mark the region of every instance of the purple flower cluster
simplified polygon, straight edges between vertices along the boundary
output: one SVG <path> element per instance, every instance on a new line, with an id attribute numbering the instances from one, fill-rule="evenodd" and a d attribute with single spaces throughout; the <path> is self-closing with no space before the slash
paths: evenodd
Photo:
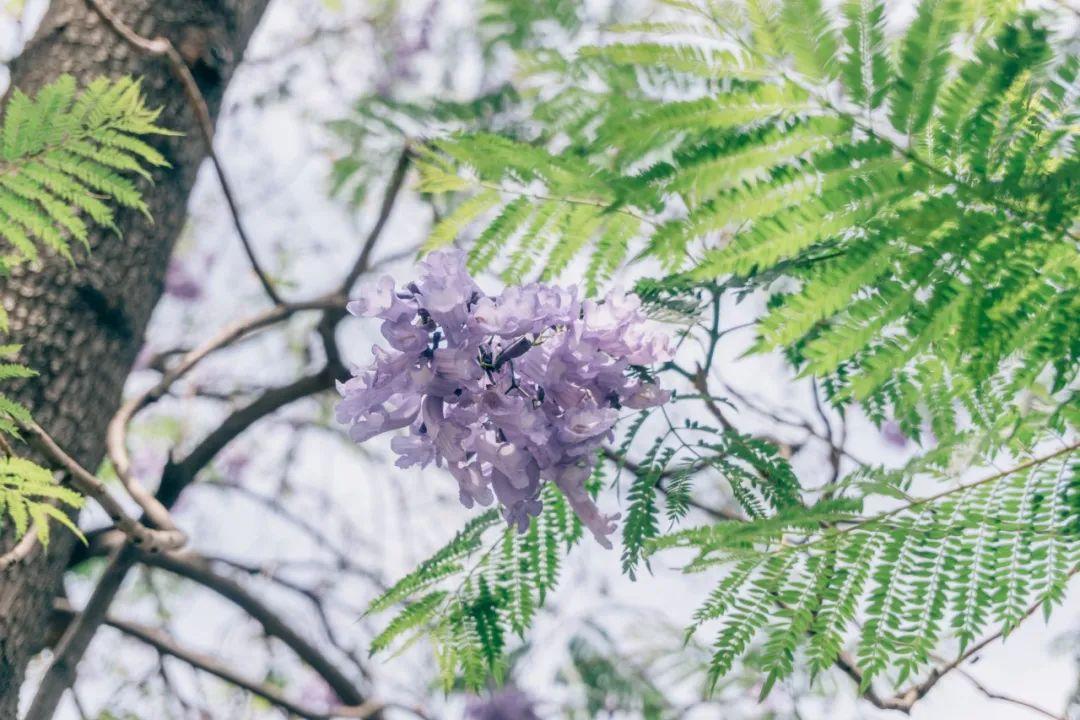
<path id="1" fill-rule="evenodd" d="M 535 708 L 536 703 L 529 695 L 513 685 L 509 685 L 498 691 L 491 693 L 487 698 L 473 698 L 468 701 L 466 708 L 466 717 L 470 720 L 540 720 Z"/>
<path id="2" fill-rule="evenodd" d="M 640 409 L 665 403 L 670 395 L 653 382 L 634 377 L 627 370 L 669 358 L 669 339 L 648 329 L 637 296 L 614 293 L 599 301 L 579 298 L 576 289 L 539 284 L 507 288 L 497 296 L 484 295 L 466 270 L 463 253 L 441 250 L 421 261 L 421 278 L 400 289 L 386 276 L 347 306 L 353 315 L 382 318 L 381 332 L 391 349 L 375 346 L 373 364 L 339 387 L 343 398 L 337 408 L 338 421 L 350 425 L 349 436 L 358 443 L 387 431 L 408 427 L 410 432 L 392 439 L 398 467 L 444 463 L 459 484 L 461 501 L 466 507 L 498 501 L 508 522 L 523 531 L 541 510 L 540 490 L 545 480 L 556 483 L 580 519 L 606 548 L 617 516 L 603 515 L 584 487 L 600 443 L 610 439 L 621 408 Z"/>

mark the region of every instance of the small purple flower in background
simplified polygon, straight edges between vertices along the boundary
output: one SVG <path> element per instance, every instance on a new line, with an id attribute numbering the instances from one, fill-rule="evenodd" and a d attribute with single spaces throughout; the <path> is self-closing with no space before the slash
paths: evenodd
<path id="1" fill-rule="evenodd" d="M 169 265 L 166 271 L 165 284 L 165 294 L 183 302 L 193 302 L 201 298 L 203 293 L 203 288 L 199 281 L 191 273 L 186 266 L 177 260 L 173 260 Z"/>
<path id="2" fill-rule="evenodd" d="M 474 698 L 469 700 L 466 710 L 466 719 L 471 720 L 540 720 L 534 708 L 535 703 L 528 695 L 521 690 L 513 686 L 508 686 L 484 698 Z"/>
<path id="3" fill-rule="evenodd" d="M 880 431 L 882 438 L 889 444 L 898 448 L 905 448 L 908 444 L 908 439 L 903 433 L 898 423 L 890 420 L 882 424 Z"/>
<path id="4" fill-rule="evenodd" d="M 306 705 L 314 707 L 322 707 L 331 708 L 341 704 L 341 700 L 329 685 L 321 677 L 314 677 L 308 679 L 306 683 L 302 686 L 300 693 L 300 700 Z"/>
<path id="5" fill-rule="evenodd" d="M 337 407 L 337 420 L 350 426 L 349 436 L 358 443 L 387 431 L 409 427 L 409 434 L 392 439 L 398 467 L 445 465 L 458 483 L 461 502 L 467 507 L 500 503 L 506 520 L 523 532 L 541 509 L 540 492 L 543 482 L 554 482 L 582 521 L 606 548 L 618 517 L 601 514 L 585 488 L 595 454 L 605 440 L 611 441 L 621 408 L 640 409 L 664 404 L 671 395 L 651 382 L 631 376 L 629 369 L 669 358 L 669 339 L 648 329 L 637 296 L 614 293 L 599 301 L 579 298 L 576 289 L 538 284 L 507 288 L 497 296 L 484 295 L 467 272 L 462 252 L 441 250 L 421 262 L 421 278 L 398 290 L 390 278 L 382 278 L 347 307 L 353 315 L 382 318 L 381 332 L 391 349 L 375 346 L 373 364 L 339 387 L 343 399 Z"/>
<path id="6" fill-rule="evenodd" d="M 227 455 L 216 464 L 218 468 L 225 479 L 232 483 L 240 483 L 244 472 L 248 467 L 251 461 L 251 457 L 242 451 L 233 451 Z"/>

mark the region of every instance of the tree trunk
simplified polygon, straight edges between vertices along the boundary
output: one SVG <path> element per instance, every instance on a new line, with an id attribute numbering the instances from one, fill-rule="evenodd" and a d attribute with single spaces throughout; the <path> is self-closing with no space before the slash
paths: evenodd
<path id="1" fill-rule="evenodd" d="M 184 134 L 155 141 L 173 168 L 155 173 L 155 183 L 142 188 L 155 222 L 149 223 L 141 214 L 120 209 L 117 214 L 118 233 L 103 230 L 92 235 L 90 257 L 79 257 L 75 269 L 59 258 L 47 258 L 40 269 L 0 280 L 0 300 L 11 314 L 12 334 L 3 341 L 24 344 L 20 360 L 41 374 L 32 381 L 4 387 L 33 412 L 35 419 L 84 465 L 95 469 L 103 459 L 105 426 L 120 402 L 123 386 L 141 344 L 146 325 L 162 290 L 164 275 L 174 242 L 184 223 L 188 196 L 205 153 L 194 117 L 165 60 L 139 54 L 114 34 L 82 0 L 54 0 L 37 34 L 11 68 L 13 85 L 31 94 L 64 72 L 84 83 L 99 75 L 140 77 L 150 106 L 163 108 L 160 124 Z M 216 119 L 224 90 L 269 0 L 110 0 L 120 19 L 145 37 L 164 35 L 172 40 L 192 70 Z M 53 598 L 61 591 L 62 576 L 74 541 L 68 532 L 56 532 L 46 554 L 38 551 L 0 577 L 0 719 L 16 718 L 19 691 L 29 659 L 40 650 Z M 0 546 L 9 548 L 12 538 L 7 533 Z"/>

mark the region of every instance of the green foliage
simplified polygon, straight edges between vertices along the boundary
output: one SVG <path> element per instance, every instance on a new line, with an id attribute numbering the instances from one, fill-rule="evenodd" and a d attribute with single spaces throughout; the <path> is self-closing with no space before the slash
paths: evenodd
<path id="1" fill-rule="evenodd" d="M 623 547 L 622 554 L 622 570 L 632 579 L 636 579 L 635 568 L 642 560 L 647 541 L 657 536 L 660 531 L 657 497 L 658 489 L 676 453 L 676 448 L 664 447 L 662 437 L 657 439 L 643 461 L 638 467 L 627 494 L 628 506 L 626 516 L 622 526 Z"/>
<path id="2" fill-rule="evenodd" d="M 155 125 L 159 112 L 146 108 L 138 81 L 128 78 L 95 80 L 79 93 L 74 79 L 66 74 L 41 89 L 33 99 L 16 89 L 10 95 L 0 131 L 0 272 L 0 278 L 6 276 L 14 265 L 39 260 L 41 246 L 74 262 L 70 246 L 73 240 L 88 247 L 89 222 L 114 229 L 114 205 L 148 212 L 131 174 L 150 179 L 149 168 L 169 165 L 163 156 L 141 138 L 170 133 Z M 47 545 L 53 520 L 83 537 L 64 509 L 80 508 L 83 499 L 75 492 L 56 484 L 49 470 L 11 454 L 6 438 L 19 439 L 18 426 L 31 422 L 30 411 L 0 392 L 0 439 L 5 452 L 0 461 L 0 519 L 9 518 L 19 536 L 26 533 L 32 521 L 40 542 Z M 35 371 L 11 361 L 21 348 L 17 344 L 0 345 L 0 382 L 35 377 Z M 8 317 L 0 305 L 0 333 L 8 330 Z"/>
<path id="3" fill-rule="evenodd" d="M 711 471 L 724 480 L 733 499 L 748 518 L 762 520 L 773 510 L 783 517 L 794 510 L 802 510 L 802 494 L 800 485 L 789 463 L 778 454 L 774 444 L 730 430 L 718 431 L 696 422 L 687 422 L 682 429 L 669 425 L 667 432 L 657 437 L 639 465 L 635 466 L 635 476 L 627 492 L 628 507 L 622 526 L 622 569 L 631 579 L 635 579 L 637 565 L 646 562 L 649 548 L 660 536 L 663 528 L 677 525 L 688 513 L 694 480 L 702 472 Z M 663 492 L 665 523 L 661 522 L 658 495 Z M 795 513 L 794 518 L 817 522 L 817 516 Z M 632 427 L 623 445 L 628 445 L 637 431 Z M 742 529 L 744 524 L 738 523 L 728 528 L 735 531 Z M 690 443 L 687 435 L 697 435 L 698 439 Z"/>
<path id="4" fill-rule="evenodd" d="M 895 420 L 907 436 L 928 441 L 911 463 L 895 471 L 869 467 L 836 479 L 819 496 L 804 489 L 772 442 L 731 430 L 670 422 L 635 464 L 628 458 L 646 418 L 638 417 L 611 455 L 615 487 L 627 468 L 621 562 L 632 578 L 653 552 L 675 547 L 694 552 L 685 569 L 721 575 L 691 627 L 716 629 L 709 679 L 715 684 L 748 652 L 765 672 L 764 694 L 803 658 L 815 674 L 829 669 L 849 643 L 866 684 L 888 674 L 898 684 L 922 671 L 947 636 L 970 648 L 987 632 L 1008 632 L 1038 607 L 1050 611 L 1078 566 L 1077 372 L 1080 368 L 1080 138 L 1080 56 L 1050 31 L 1056 20 L 977 0 L 919 0 L 911 23 L 891 40 L 884 31 L 891 5 L 881 0 L 750 0 L 740 3 L 673 0 L 674 19 L 628 26 L 611 42 L 581 49 L 572 57 L 537 51 L 527 56 L 519 98 L 527 97 L 532 126 L 458 128 L 430 139 L 420 154 L 421 191 L 449 199 L 428 246 L 464 243 L 472 271 L 495 270 L 508 282 L 556 278 L 573 268 L 595 294 L 628 258 L 664 267 L 664 277 L 639 280 L 636 290 L 655 317 L 678 324 L 680 341 L 702 331 L 698 316 L 723 293 L 768 295 L 752 352 L 782 352 L 801 375 L 815 378 L 841 413 L 858 404 L 873 421 Z M 486 575 L 471 582 L 456 631 L 441 618 L 453 595 L 418 596 L 401 626 L 435 625 L 437 643 L 480 648 L 450 668 L 497 670 L 508 630 L 522 632 L 530 613 L 509 622 L 508 588 Z M 672 530 L 690 511 L 692 490 L 702 477 L 719 478 L 740 511 L 703 527 Z M 955 468 L 1004 460 L 1015 468 L 966 485 L 957 484 Z M 696 388 L 705 384 L 719 332 L 714 322 L 705 367 L 696 374 L 670 365 Z M 913 498 L 913 487 L 935 482 L 946 488 Z M 726 428 L 715 397 L 699 395 L 711 408 Z"/>
<path id="5" fill-rule="evenodd" d="M 0 392 L 0 435 L 17 436 L 19 424 L 27 422 L 30 418 L 29 411 Z M 0 345 L 0 382 L 21 378 L 29 378 L 36 375 L 33 371 L 15 362 L 10 362 L 22 347 L 15 344 Z"/>
<path id="6" fill-rule="evenodd" d="M 1056 393 L 1068 387 L 1080 364 L 1077 234 L 1077 105 L 1074 91 L 1080 60 L 1054 41 L 1038 17 L 1002 13 L 974 24 L 963 0 L 925 0 L 893 48 L 884 41 L 884 5 L 874 0 L 851 0 L 837 14 L 810 0 L 742 7 L 733 26 L 700 22 L 706 11 L 690 14 L 701 29 L 694 41 L 659 38 L 584 48 L 575 59 L 537 64 L 538 79 L 563 74 L 563 90 L 534 108 L 543 130 L 533 140 L 473 133 L 436 140 L 424 161 L 443 181 L 426 185 L 428 192 L 479 187 L 489 216 L 471 250 L 474 271 L 499 262 L 506 281 L 556 276 L 584 255 L 589 268 L 615 268 L 628 253 L 654 257 L 692 282 L 731 281 L 769 286 L 778 276 L 795 281 L 761 324 L 760 351 L 787 346 L 803 371 L 827 379 L 834 403 L 862 402 L 878 417 L 885 411 L 934 413 L 960 401 L 976 419 L 1037 380 Z M 650 90 L 659 78 L 684 78 L 687 99 L 661 100 Z M 471 223 L 441 225 L 440 243 L 470 233 Z M 583 123 L 554 112 L 572 101 L 589 110 Z M 710 48 L 711 38 L 731 33 L 738 51 Z M 589 289 L 595 292 L 609 273 L 587 273 Z M 606 88 L 582 97 L 585 79 Z M 960 37 L 974 45 L 971 55 L 956 50 Z M 742 39 L 740 23 L 752 29 L 753 43 Z M 822 86 L 839 79 L 839 97 Z"/>
<path id="7" fill-rule="evenodd" d="M 365 96 L 357 101 L 349 114 L 330 123 L 328 127 L 344 145 L 344 150 L 335 160 L 331 172 L 330 194 L 346 199 L 350 205 L 360 206 L 367 197 L 374 181 L 387 175 L 403 148 L 415 138 L 422 138 L 437 132 L 485 129 L 513 132 L 515 112 L 520 104 L 520 97 L 513 85 L 505 84 L 469 100 L 454 101 L 439 97 L 421 101 L 404 101 L 381 95 Z M 440 188 L 441 193 L 454 188 Z"/>
<path id="8" fill-rule="evenodd" d="M 50 521 L 57 521 L 85 541 L 81 532 L 63 508 L 80 508 L 84 499 L 77 493 L 58 484 L 49 471 L 28 460 L 12 456 L 0 458 L 0 527 L 5 517 L 10 520 L 18 536 L 24 535 L 30 528 L 32 523 L 39 542 L 45 547 L 49 543 L 51 529 Z"/>
<path id="9" fill-rule="evenodd" d="M 140 138 L 148 135 L 168 133 L 155 124 L 159 112 L 146 108 L 138 82 L 129 78 L 114 80 L 99 78 L 78 94 L 74 78 L 65 75 L 41 89 L 33 100 L 16 89 L 8 102 L 0 137 L 0 234 L 10 247 L 0 260 L 0 271 L 14 263 L 37 259 L 40 245 L 71 259 L 70 240 L 86 243 L 89 232 L 86 219 L 106 227 L 113 227 L 114 212 L 109 203 L 147 212 L 136 186 L 126 175 L 133 173 L 149 179 L 148 166 L 160 167 L 168 164 L 163 156 Z"/>
<path id="10" fill-rule="evenodd" d="M 763 692 L 792 671 L 796 651 L 804 648 L 810 669 L 816 673 L 834 665 L 861 609 L 857 657 L 866 683 L 892 669 L 899 684 L 928 664 L 939 640 L 950 630 L 959 641 L 961 652 L 994 627 L 1008 633 L 1038 605 L 1048 608 L 1061 601 L 1067 583 L 1078 567 L 1080 548 L 1074 534 L 1075 512 L 1067 507 L 1068 488 L 1075 484 L 1080 465 L 1068 455 L 1076 446 L 1020 462 L 1015 471 L 998 473 L 981 481 L 957 485 L 926 500 L 916 500 L 866 518 L 859 518 L 849 503 L 826 501 L 801 512 L 782 512 L 759 522 L 721 524 L 674 532 L 654 542 L 654 548 L 687 547 L 699 554 L 687 569 L 697 571 L 730 562 L 730 570 L 696 615 L 696 626 L 719 620 L 711 671 L 713 679 L 723 676 L 755 637 L 763 637 L 762 667 L 768 674 Z"/>
<path id="11" fill-rule="evenodd" d="M 635 211 L 611 207 L 616 203 L 615 180 L 575 157 L 553 156 L 528 143 L 501 136 L 476 134 L 432 142 L 432 147 L 452 159 L 453 167 L 436 155 L 424 159 L 425 180 L 420 189 L 432 193 L 448 187 L 451 168 L 467 165 L 475 172 L 474 181 L 486 188 L 461 204 L 456 212 L 437 225 L 434 236 L 440 246 L 452 242 L 478 213 L 474 200 L 483 204 L 482 211 L 494 208 L 493 218 L 470 249 L 469 264 L 474 273 L 488 268 L 496 257 L 508 258 L 500 274 L 507 282 L 517 282 L 530 277 L 549 279 L 557 277 L 591 245 L 585 271 L 587 290 L 594 294 L 628 254 L 631 242 L 642 226 L 643 218 Z M 534 193 L 529 188 L 539 183 L 545 190 Z M 469 185 L 461 181 L 450 189 L 458 190 Z"/>
<path id="12" fill-rule="evenodd" d="M 360 97 L 346 116 L 329 123 L 329 129 L 345 144 L 331 171 L 331 193 L 357 206 L 364 202 L 372 185 L 385 176 L 402 148 L 420 146 L 425 140 L 466 132 L 494 132 L 509 137 L 526 137 L 534 131 L 530 115 L 535 105 L 535 98 L 526 96 L 517 85 L 506 79 L 471 97 L 460 97 L 460 88 L 446 86 L 423 97 L 400 98 L 390 91 Z M 581 4 L 572 0 L 481 0 L 477 5 L 478 15 L 475 27 L 475 40 L 481 49 L 482 75 L 487 78 L 507 78 L 506 63 L 508 53 L 543 52 L 543 48 L 570 41 L 582 28 L 586 13 Z M 440 216 L 452 210 L 459 198 L 448 197 L 444 207 L 437 207 Z M 436 188 L 430 192 L 442 193 L 467 187 L 456 183 L 451 186 Z"/>
<path id="13" fill-rule="evenodd" d="M 481 687 L 491 675 L 499 679 L 506 670 L 506 650 L 510 634 L 524 635 L 538 609 L 558 582 L 562 556 L 581 538 L 582 527 L 560 492 L 549 487 L 542 493 L 544 508 L 523 535 L 505 527 L 497 511 L 488 511 L 471 520 L 452 540 L 372 603 L 367 612 L 381 612 L 400 605 L 405 606 L 372 642 L 372 653 L 399 644 L 406 646 L 425 634 L 432 640 L 444 687 L 451 688 L 459 677 L 471 688 Z"/>
<path id="14" fill-rule="evenodd" d="M 614 653 L 613 643 L 608 639 L 601 645 L 584 636 L 577 636 L 570 641 L 569 651 L 574 677 L 574 685 L 585 689 L 584 717 L 592 718 L 601 717 L 601 713 L 621 712 L 645 720 L 658 720 L 675 716 L 675 710 L 661 689 L 629 664 L 612 657 Z"/>
<path id="15" fill-rule="evenodd" d="M 545 25 L 571 32 L 577 30 L 581 23 L 581 5 L 573 0 L 484 0 L 481 4 L 480 33 L 484 40 L 485 54 L 492 55 L 501 46 L 517 50 L 525 49 L 540 41 Z"/>

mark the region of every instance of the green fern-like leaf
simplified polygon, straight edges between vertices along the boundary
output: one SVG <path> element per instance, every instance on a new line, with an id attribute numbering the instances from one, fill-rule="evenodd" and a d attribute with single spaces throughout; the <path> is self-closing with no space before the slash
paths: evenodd
<path id="1" fill-rule="evenodd" d="M 24 535 L 33 523 L 39 542 L 47 547 L 50 537 L 50 521 L 59 522 L 85 542 L 84 536 L 63 508 L 75 509 L 82 506 L 83 498 L 73 490 L 59 485 L 48 470 L 26 459 L 15 457 L 0 458 L 0 523 L 6 515 L 12 524 L 17 535 Z"/>
<path id="2" fill-rule="evenodd" d="M 426 635 L 434 645 L 444 684 L 448 687 L 460 678 L 469 688 L 481 687 L 489 677 L 499 678 L 505 669 L 507 637 L 521 635 L 530 627 L 536 613 L 558 582 L 562 555 L 581 538 L 581 526 L 560 492 L 547 486 L 542 494 L 544 508 L 524 535 L 502 526 L 497 533 L 488 532 L 501 523 L 496 511 L 488 511 L 470 521 L 452 540 L 372 603 L 367 613 L 380 613 L 404 602 L 405 607 L 373 641 L 372 652 L 385 650 L 409 634 L 406 644 Z"/>
<path id="3" fill-rule="evenodd" d="M 834 664 L 860 607 L 864 609 L 856 656 L 865 682 L 894 669 L 900 682 L 927 666 L 939 636 L 949 628 L 960 641 L 961 650 L 997 625 L 1007 632 L 1036 605 L 1060 600 L 1062 586 L 1080 567 L 1080 545 L 1069 529 L 1070 513 L 1062 512 L 1071 473 L 1076 473 L 1075 445 L 1021 463 L 1017 468 L 865 519 L 853 520 L 851 506 L 825 504 L 802 511 L 781 512 L 740 527 L 737 522 L 679 531 L 655 540 L 653 548 L 683 547 L 697 549 L 699 556 L 688 569 L 728 565 L 727 575 L 695 616 L 695 629 L 713 620 L 722 620 L 711 670 L 713 678 L 722 676 L 762 631 L 766 689 L 793 671 L 796 651 L 805 648 L 811 669 L 818 673 Z"/>
<path id="4" fill-rule="evenodd" d="M 41 245 L 70 259 L 70 240 L 86 243 L 89 231 L 83 216 L 100 225 L 112 228 L 114 215 L 110 203 L 146 212 L 146 206 L 128 175 L 132 173 L 149 178 L 148 168 L 168 165 L 164 157 L 140 138 L 150 135 L 169 133 L 155 124 L 159 113 L 145 107 L 138 81 L 127 78 L 117 80 L 97 79 L 79 93 L 73 78 L 64 76 L 43 88 L 33 99 L 16 90 L 12 93 L 0 132 L 0 233 L 14 253 L 8 261 L 36 260 Z"/>

